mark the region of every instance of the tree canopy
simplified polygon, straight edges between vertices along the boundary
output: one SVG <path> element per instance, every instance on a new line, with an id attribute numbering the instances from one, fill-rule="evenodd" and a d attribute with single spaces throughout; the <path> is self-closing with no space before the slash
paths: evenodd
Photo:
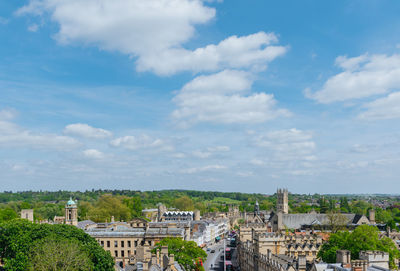
<path id="1" fill-rule="evenodd" d="M 168 253 L 169 255 L 173 254 L 177 262 L 181 264 L 185 267 L 189 267 L 189 271 L 190 270 L 196 269 L 196 260 L 201 259 L 204 263 L 207 257 L 206 252 L 202 249 L 198 247 L 196 243 L 192 241 L 186 241 L 179 238 L 165 238 L 158 243 L 157 243 L 153 251 L 154 253 L 156 249 L 162 250 L 161 249 L 162 246 L 168 246 Z"/>
<path id="2" fill-rule="evenodd" d="M 391 267 L 394 267 L 394 259 L 400 258 L 400 253 L 391 239 L 387 237 L 380 238 L 378 229 L 375 226 L 361 225 L 352 232 L 342 231 L 336 233 L 332 233 L 328 241 L 322 245 L 321 249 L 318 253 L 318 257 L 324 261 L 330 263 L 336 262 L 336 251 L 344 249 L 351 251 L 351 259 L 358 259 L 360 251 L 374 250 L 388 252 L 389 254 Z"/>
<path id="3" fill-rule="evenodd" d="M 66 225 L 35 224 L 24 219 L 17 219 L 6 222 L 0 223 L 0 257 L 3 261 L 5 270 L 21 271 L 30 270 L 41 270 L 35 269 L 33 265 L 37 262 L 39 255 L 32 250 L 32 248 L 42 253 L 46 253 L 51 257 L 50 261 L 62 263 L 67 259 L 59 259 L 60 255 L 53 255 L 50 253 L 54 246 L 64 247 L 71 250 L 69 254 L 65 254 L 64 257 L 79 254 L 79 259 L 82 260 L 82 268 L 86 265 L 85 269 L 75 269 L 78 270 L 89 270 L 110 271 L 114 270 L 114 262 L 109 252 L 104 251 L 94 238 L 91 237 L 82 230 L 74 226 Z M 48 247 L 46 240 L 50 242 L 53 247 Z M 46 269 L 49 270 L 63 270 L 61 269 Z"/>

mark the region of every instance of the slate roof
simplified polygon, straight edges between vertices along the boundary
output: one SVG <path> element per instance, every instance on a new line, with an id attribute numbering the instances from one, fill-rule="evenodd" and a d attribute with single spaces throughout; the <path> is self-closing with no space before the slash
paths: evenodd
<path id="1" fill-rule="evenodd" d="M 85 229 L 85 227 L 89 225 L 96 224 L 96 223 L 90 220 L 85 220 L 83 221 L 79 221 L 77 225 L 77 227 L 81 229 Z"/>
<path id="2" fill-rule="evenodd" d="M 328 224 L 328 218 L 327 214 L 307 213 L 309 214 L 283 214 L 282 216 L 284 225 L 289 228 L 296 229 L 301 228 L 302 225 L 319 225 Z M 350 214 L 341 214 L 344 216 L 348 219 L 348 224 L 357 224 L 359 220 L 363 217 L 362 215 Z"/>

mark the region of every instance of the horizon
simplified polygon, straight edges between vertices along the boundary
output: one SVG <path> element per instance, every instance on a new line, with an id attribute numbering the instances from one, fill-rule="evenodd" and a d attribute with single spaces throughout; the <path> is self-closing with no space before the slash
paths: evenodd
<path id="1" fill-rule="evenodd" d="M 400 189 L 400 33 L 400 1 L 367 0 L 324 2 L 311 0 L 282 2 L 258 0 L 252 2 L 213 0 L 179 0 L 175 1 L 151 0 L 74 0 L 70 1 L 25 0 L 0 2 L 0 148 L 0 187 L 3 191 L 121 189 L 146 191 L 172 189 L 204 191 L 239 191 L 249 193 L 275 193 L 276 187 L 285 187 L 300 194 L 389 194 Z"/>

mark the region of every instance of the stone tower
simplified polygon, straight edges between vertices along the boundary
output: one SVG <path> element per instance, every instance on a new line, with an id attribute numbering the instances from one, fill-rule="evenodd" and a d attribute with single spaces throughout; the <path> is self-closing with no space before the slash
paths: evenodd
<path id="1" fill-rule="evenodd" d="M 78 223 L 78 210 L 76 202 L 71 199 L 73 198 L 70 198 L 65 207 L 65 224 L 74 225 L 75 227 Z"/>
<path id="2" fill-rule="evenodd" d="M 277 192 L 277 202 L 276 206 L 278 214 L 280 212 L 284 214 L 288 214 L 288 190 L 286 189 L 278 189 Z"/>

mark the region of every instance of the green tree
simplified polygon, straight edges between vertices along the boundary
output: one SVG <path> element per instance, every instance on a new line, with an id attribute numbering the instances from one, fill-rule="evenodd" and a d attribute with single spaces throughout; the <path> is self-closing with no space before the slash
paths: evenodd
<path id="1" fill-rule="evenodd" d="M 161 246 L 168 246 L 168 253 L 169 255 L 173 254 L 177 262 L 181 264 L 186 268 L 192 270 L 196 268 L 196 260 L 201 259 L 204 263 L 207 257 L 206 252 L 202 249 L 198 247 L 196 243 L 192 241 L 186 241 L 179 238 L 165 238 L 158 243 L 153 250 L 155 253 L 156 249 L 161 250 Z"/>
<path id="2" fill-rule="evenodd" d="M 142 217 L 142 211 L 143 209 L 140 197 L 133 197 L 131 198 L 125 198 L 124 197 L 123 202 L 130 210 L 132 218 L 133 217 Z"/>
<path id="3" fill-rule="evenodd" d="M 182 197 L 175 199 L 173 205 L 174 203 L 175 208 L 182 211 L 189 211 L 194 210 L 194 205 L 193 201 L 190 197 L 186 196 L 182 196 Z"/>
<path id="4" fill-rule="evenodd" d="M 95 205 L 95 207 L 89 210 L 87 214 L 88 218 L 96 222 L 101 222 L 110 221 L 113 215 L 115 220 L 120 221 L 124 220 L 125 221 L 131 219 L 131 212 L 128 206 L 124 204 L 119 196 L 114 196 L 110 194 L 106 194 L 101 196 Z"/>
<path id="5" fill-rule="evenodd" d="M 350 250 L 352 259 L 358 259 L 360 251 L 373 250 L 384 251 L 389 253 L 390 261 L 390 265 L 393 269 L 395 260 L 396 259 L 400 258 L 400 253 L 391 239 L 387 237 L 379 238 L 379 230 L 374 226 L 362 225 L 357 227 L 354 231 L 350 233 L 346 231 L 342 232 L 332 233 L 327 243 L 324 243 L 317 256 L 324 261 L 330 263 L 334 263 L 336 260 L 336 251 L 342 249 Z"/>
<path id="6" fill-rule="evenodd" d="M 0 257 L 4 262 L 4 270 L 21 271 L 29 270 L 33 255 L 30 252 L 32 247 L 38 245 L 41 241 L 51 237 L 57 236 L 58 240 L 68 240 L 79 245 L 79 249 L 83 255 L 87 255 L 94 270 L 105 271 L 110 271 L 114 270 L 114 262 L 109 252 L 107 252 L 99 245 L 95 239 L 91 237 L 82 230 L 70 225 L 61 225 L 35 224 L 23 219 L 17 219 L 6 222 L 0 223 Z"/>
<path id="7" fill-rule="evenodd" d="M 0 222 L 7 221 L 14 219 L 18 217 L 17 213 L 12 209 L 8 208 L 4 209 L 0 209 Z"/>
<path id="8" fill-rule="evenodd" d="M 53 236 L 36 241 L 30 251 L 29 260 L 30 258 L 29 270 L 36 271 L 80 271 L 95 270 L 87 252 L 81 248 L 80 243 L 74 240 L 63 239 Z"/>
<path id="9" fill-rule="evenodd" d="M 327 215 L 328 225 L 333 233 L 335 233 L 339 231 L 340 230 L 344 230 L 348 222 L 348 219 L 342 214 L 338 212 L 332 211 L 331 211 L 327 213 Z"/>

